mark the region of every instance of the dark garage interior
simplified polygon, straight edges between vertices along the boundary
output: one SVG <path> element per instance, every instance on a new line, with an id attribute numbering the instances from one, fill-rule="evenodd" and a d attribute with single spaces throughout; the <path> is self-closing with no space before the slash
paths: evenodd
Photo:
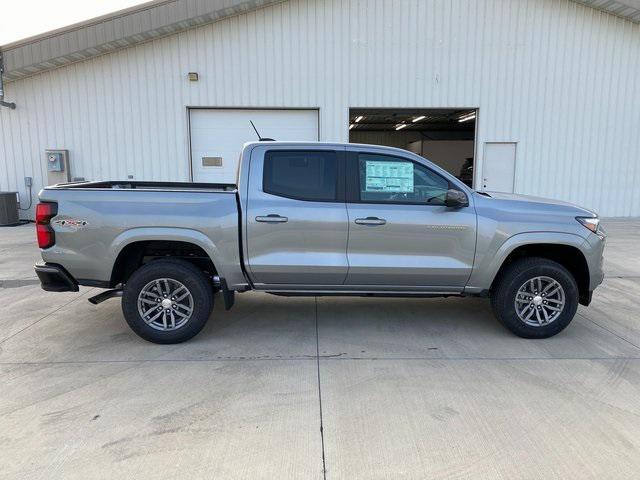
<path id="1" fill-rule="evenodd" d="M 382 145 L 405 149 L 423 156 L 472 186 L 475 151 L 475 131 L 477 111 L 471 108 L 451 109 L 419 109 L 351 108 L 349 114 L 349 142 Z"/>

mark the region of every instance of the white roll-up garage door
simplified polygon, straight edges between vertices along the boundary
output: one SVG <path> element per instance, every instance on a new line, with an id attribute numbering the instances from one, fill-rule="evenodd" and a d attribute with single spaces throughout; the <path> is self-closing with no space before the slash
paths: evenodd
<path id="1" fill-rule="evenodd" d="M 194 182 L 232 183 L 236 182 L 237 164 L 242 147 L 245 142 L 258 140 L 256 134 L 250 124 L 250 119 L 255 124 L 262 137 L 291 141 L 318 141 L 318 110 L 280 109 L 276 110 L 256 109 L 189 109 L 192 173 Z"/>

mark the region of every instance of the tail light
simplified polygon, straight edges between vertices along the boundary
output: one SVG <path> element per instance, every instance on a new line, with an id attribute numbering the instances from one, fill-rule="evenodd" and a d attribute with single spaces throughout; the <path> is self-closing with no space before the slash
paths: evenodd
<path id="1" fill-rule="evenodd" d="M 39 248 L 43 249 L 51 247 L 55 244 L 55 233 L 50 223 L 50 220 L 57 215 L 57 203 L 46 202 L 37 204 L 36 209 L 36 229 L 38 244 Z"/>

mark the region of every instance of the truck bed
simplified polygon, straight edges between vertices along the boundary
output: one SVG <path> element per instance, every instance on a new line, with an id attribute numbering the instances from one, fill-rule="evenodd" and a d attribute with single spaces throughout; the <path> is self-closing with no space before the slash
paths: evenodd
<path id="1" fill-rule="evenodd" d="M 82 285 L 111 286 L 113 267 L 120 252 L 134 242 L 164 241 L 187 242 L 198 246 L 212 258 L 221 275 L 231 284 L 246 282 L 241 268 L 237 187 L 232 184 L 205 184 L 181 182 L 105 181 L 101 182 L 76 182 L 47 187 L 38 194 L 41 202 L 56 202 L 58 214 L 50 220 L 55 234 L 55 245 L 41 251 L 45 262 L 63 264 L 69 273 Z"/>

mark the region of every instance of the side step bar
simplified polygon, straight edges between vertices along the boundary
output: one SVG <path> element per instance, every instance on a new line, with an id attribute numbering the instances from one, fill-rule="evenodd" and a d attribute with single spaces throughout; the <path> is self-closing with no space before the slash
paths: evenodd
<path id="1" fill-rule="evenodd" d="M 123 293 L 122 289 L 111 289 L 113 290 L 108 290 L 90 298 L 87 300 L 92 304 L 96 305 L 114 297 L 122 297 Z"/>

